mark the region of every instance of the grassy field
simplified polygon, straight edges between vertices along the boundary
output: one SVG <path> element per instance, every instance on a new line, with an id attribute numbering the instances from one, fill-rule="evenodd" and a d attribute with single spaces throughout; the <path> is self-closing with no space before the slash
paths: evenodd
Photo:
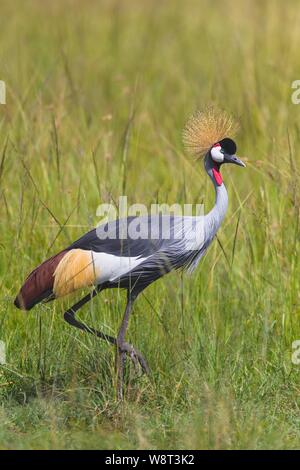
<path id="1" fill-rule="evenodd" d="M 291 104 L 291 82 L 300 78 L 300 13 L 297 1 L 129 1 L 61 1 L 43 2 L 1 1 L 0 55 L 1 75 L 7 86 L 7 105 L 0 105 L 0 289 L 0 339 L 6 343 L 7 364 L 0 366 L 0 449 L 95 449 L 178 448 L 183 449 L 300 448 L 300 367 L 291 363 L 292 342 L 300 337 L 299 194 L 299 106 Z M 121 194 L 127 194 L 129 202 L 204 203 L 207 212 L 214 202 L 214 192 L 200 162 L 194 163 L 183 152 L 180 131 L 191 111 L 211 100 L 240 118 L 238 153 L 247 163 L 247 169 L 225 168 L 222 175 L 229 191 L 229 210 L 216 240 L 194 275 L 171 274 L 150 287 L 137 301 L 127 337 L 146 355 L 153 373 L 152 379 L 138 378 L 131 369 L 124 404 L 115 399 L 114 350 L 108 345 L 65 324 L 61 313 L 75 298 L 38 306 L 28 314 L 18 311 L 11 302 L 28 272 L 45 258 L 57 252 L 100 221 L 95 212 L 100 203 L 116 201 Z M 119 326 L 125 299 L 122 292 L 105 292 L 80 312 L 81 319 L 115 336 Z"/>

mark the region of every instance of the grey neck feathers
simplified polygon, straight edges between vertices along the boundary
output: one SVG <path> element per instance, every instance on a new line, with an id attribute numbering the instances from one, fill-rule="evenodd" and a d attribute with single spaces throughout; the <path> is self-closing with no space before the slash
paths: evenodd
<path id="1" fill-rule="evenodd" d="M 213 238 L 218 230 L 225 216 L 227 210 L 228 204 L 228 196 L 226 188 L 223 182 L 219 187 L 215 181 L 212 170 L 214 164 L 210 156 L 208 154 L 205 159 L 205 168 L 213 183 L 215 190 L 216 197 L 214 206 L 210 212 L 205 216 L 206 222 L 205 226 L 206 236 L 209 236 L 209 238 Z"/>

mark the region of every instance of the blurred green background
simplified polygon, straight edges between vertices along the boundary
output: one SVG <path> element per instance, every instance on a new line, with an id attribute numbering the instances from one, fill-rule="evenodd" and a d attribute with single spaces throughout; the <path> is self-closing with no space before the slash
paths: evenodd
<path id="1" fill-rule="evenodd" d="M 299 106 L 291 104 L 292 82 L 300 77 L 299 30 L 300 10 L 298 1 L 154 1 L 2 1 L 0 23 L 0 79 L 5 81 L 7 89 L 6 105 L 0 105 L 0 339 L 6 343 L 7 364 L 0 366 L 0 448 L 118 448 L 194 448 L 299 448 L 299 366 L 291 364 L 292 342 L 300 338 L 299 253 Z M 39 306 L 26 315 L 13 307 L 12 301 L 26 275 L 45 258 L 52 256 L 97 223 L 96 208 L 102 202 L 115 202 L 122 193 L 132 202 L 204 203 L 207 212 L 214 202 L 214 192 L 200 162 L 192 162 L 183 152 L 180 132 L 190 112 L 212 101 L 240 119 L 241 129 L 237 139 L 238 155 L 247 161 L 247 169 L 224 168 L 223 177 L 229 193 L 229 211 L 216 240 L 193 277 L 174 273 L 152 285 L 136 303 L 127 338 L 146 355 L 154 375 L 150 381 L 128 370 L 126 399 L 123 404 L 116 401 L 113 348 L 64 324 L 62 312 L 75 298 Z M 105 292 L 80 312 L 82 320 L 115 335 L 119 326 L 125 299 L 121 292 Z"/>

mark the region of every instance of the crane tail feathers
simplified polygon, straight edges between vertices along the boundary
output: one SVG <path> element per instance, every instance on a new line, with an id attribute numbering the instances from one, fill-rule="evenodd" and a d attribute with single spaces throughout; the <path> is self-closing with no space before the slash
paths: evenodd
<path id="1" fill-rule="evenodd" d="M 53 275 L 56 268 L 67 251 L 63 251 L 45 261 L 36 268 L 29 274 L 15 299 L 14 304 L 16 307 L 22 310 L 30 310 L 35 305 L 43 300 L 47 299 L 51 300 L 53 297 L 53 286 L 54 280 Z"/>
<path id="2" fill-rule="evenodd" d="M 78 249 L 72 250 L 65 250 L 45 261 L 29 274 L 18 294 L 14 302 L 15 306 L 22 310 L 29 310 L 35 305 L 43 300 L 49 301 L 55 298 L 64 296 L 78 289 L 92 285 L 96 278 L 92 254 L 90 251 Z"/>

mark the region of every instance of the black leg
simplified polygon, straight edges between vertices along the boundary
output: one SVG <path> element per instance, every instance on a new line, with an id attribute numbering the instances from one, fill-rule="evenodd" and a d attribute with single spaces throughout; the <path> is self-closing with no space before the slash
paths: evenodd
<path id="1" fill-rule="evenodd" d="M 125 342 L 125 337 L 133 302 L 137 296 L 132 296 L 128 293 L 126 308 L 117 339 L 86 325 L 75 318 L 76 312 L 84 305 L 97 295 L 102 289 L 97 288 L 80 300 L 64 313 L 64 318 L 70 325 L 87 332 L 95 335 L 99 338 L 104 340 L 116 346 L 116 360 L 115 362 L 117 374 L 117 395 L 119 399 L 123 399 L 124 369 L 126 354 L 132 360 L 136 369 L 137 369 L 139 363 L 143 372 L 149 375 L 150 371 L 148 366 L 145 360 L 139 351 L 134 348 L 131 344 Z"/>
<path id="2" fill-rule="evenodd" d="M 128 326 L 129 318 L 132 307 L 133 302 L 128 293 L 126 308 L 118 335 L 117 339 L 116 356 L 115 361 L 115 365 L 117 377 L 117 398 L 121 400 L 123 397 L 124 378 L 125 352 L 123 349 L 126 331 Z"/>
<path id="3" fill-rule="evenodd" d="M 127 298 L 127 302 L 123 318 L 116 342 L 116 358 L 115 362 L 117 378 L 117 399 L 123 399 L 124 377 L 124 372 L 125 358 L 127 353 L 133 362 L 137 369 L 138 362 L 142 368 L 143 372 L 149 374 L 150 372 L 149 368 L 145 360 L 139 351 L 138 351 L 130 344 L 125 342 L 125 337 L 129 321 L 130 314 L 132 309 L 133 303 L 136 297 L 128 292 Z"/>
<path id="4" fill-rule="evenodd" d="M 65 321 L 69 323 L 70 325 L 78 328 L 89 333 L 93 334 L 102 339 L 107 341 L 112 344 L 116 345 L 116 338 L 112 337 L 101 332 L 91 327 L 89 327 L 75 318 L 76 313 L 80 308 L 94 297 L 100 292 L 100 289 L 94 289 L 91 293 L 86 296 L 74 305 L 64 313 L 64 317 Z"/>

